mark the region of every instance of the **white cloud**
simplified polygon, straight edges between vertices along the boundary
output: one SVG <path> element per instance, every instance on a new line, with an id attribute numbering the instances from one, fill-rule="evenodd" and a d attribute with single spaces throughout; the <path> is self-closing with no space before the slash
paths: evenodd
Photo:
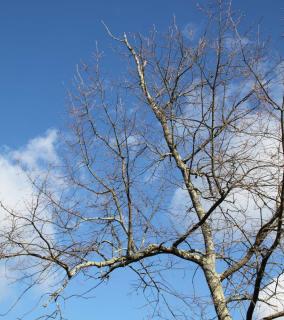
<path id="1" fill-rule="evenodd" d="M 177 232 L 184 232 L 185 230 L 189 226 L 191 221 L 189 217 L 191 216 L 192 218 L 192 212 L 189 216 L 189 213 L 187 212 L 190 205 L 189 196 L 187 190 L 182 188 L 177 188 L 175 191 L 171 200 L 169 211 L 170 213 L 170 218 Z"/>
<path id="2" fill-rule="evenodd" d="M 28 176 L 32 173 L 38 175 L 45 174 L 45 170 L 49 165 L 58 163 L 59 162 L 56 150 L 56 146 L 58 135 L 56 130 L 48 130 L 45 135 L 37 137 L 31 140 L 24 146 L 16 150 L 10 150 L 6 148 L 5 151 L 0 153 L 0 201 L 6 206 L 16 209 L 24 209 L 27 202 L 32 199 L 34 192 Z"/>
<path id="3" fill-rule="evenodd" d="M 10 158 L 19 161 L 23 165 L 27 166 L 30 170 L 40 166 L 42 162 L 46 164 L 49 163 L 56 163 L 59 161 L 58 156 L 55 149 L 55 144 L 58 138 L 58 134 L 56 130 L 48 130 L 44 136 L 40 136 L 33 139 L 28 142 L 26 146 L 23 147 L 18 150 L 12 151 L 10 154 Z"/>
<path id="4" fill-rule="evenodd" d="M 284 310 L 284 273 L 277 278 L 274 278 L 272 282 L 264 289 L 261 291 L 259 299 L 266 301 L 264 302 L 258 302 L 256 306 L 255 319 L 257 319 L 265 317 Z M 284 316 L 283 317 L 279 317 L 276 319 L 279 319 L 284 320 Z"/>
<path id="5" fill-rule="evenodd" d="M 28 244 L 33 251 L 39 250 L 44 247 L 44 244 L 29 222 L 26 218 L 30 219 L 38 196 L 38 191 L 33 186 L 30 179 L 38 177 L 41 179 L 45 177 L 47 169 L 51 166 L 60 162 L 56 151 L 56 147 L 58 140 L 58 135 L 56 130 L 49 130 L 42 136 L 37 137 L 31 140 L 24 146 L 16 150 L 12 150 L 6 147 L 0 154 L 0 200 L 3 206 L 9 210 L 14 214 L 10 214 L 5 210 L 0 208 L 0 238 L 5 242 L 10 232 L 14 232 L 18 240 Z M 45 236 L 51 239 L 54 235 L 50 212 L 47 211 L 44 203 L 40 204 L 38 210 L 38 219 L 36 219 L 37 226 Z M 9 274 L 15 267 L 14 274 L 15 277 L 21 277 L 21 272 L 17 270 L 17 265 L 13 266 L 9 262 L 8 266 L 0 265 L 0 275 L 1 281 L 0 300 L 3 292 L 7 291 L 10 282 L 5 275 L 5 268 L 13 268 L 10 270 L 6 270 Z M 8 245 L 5 247 L 1 246 L 1 250 L 13 252 L 18 248 Z M 29 260 L 21 261 L 20 265 L 28 264 Z M 36 268 L 32 267 L 30 272 L 35 272 Z M 51 281 L 47 281 L 50 286 L 54 283 Z M 14 263 L 19 264 L 19 260 Z"/>

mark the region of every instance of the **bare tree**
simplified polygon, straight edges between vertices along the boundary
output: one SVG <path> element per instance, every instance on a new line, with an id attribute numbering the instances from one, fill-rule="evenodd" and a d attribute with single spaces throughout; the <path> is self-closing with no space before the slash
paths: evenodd
<path id="1" fill-rule="evenodd" d="M 79 274 L 84 275 L 94 289 L 101 281 L 107 281 L 116 269 L 127 268 L 137 276 L 137 287 L 154 306 L 154 316 L 162 316 L 162 311 L 175 319 L 231 319 L 236 316 L 245 319 L 262 318 L 257 312 L 258 305 L 272 313 L 262 319 L 274 319 L 284 314 L 278 294 L 284 267 L 283 262 L 282 222 L 284 199 L 284 172 L 283 168 L 284 128 L 283 61 L 267 51 L 267 46 L 253 30 L 240 35 L 240 18 L 231 12 L 231 4 L 219 1 L 210 10 L 204 12 L 207 18 L 203 33 L 197 38 L 180 30 L 174 22 L 164 36 L 155 30 L 147 37 L 140 35 L 119 37 L 106 28 L 109 35 L 118 45 L 125 67 L 125 73 L 118 79 L 111 80 L 100 67 L 103 55 L 97 50 L 94 65 L 81 64 L 77 69 L 75 80 L 76 90 L 70 90 L 71 133 L 66 140 L 63 165 L 42 178 L 32 180 L 36 193 L 34 202 L 28 206 L 25 212 L 8 208 L 2 203 L 8 220 L 1 235 L 1 254 L 4 260 L 20 262 L 26 276 L 44 282 L 49 271 L 60 275 L 56 288 L 50 296 L 49 303 L 58 302 L 68 284 Z M 178 272 L 179 267 L 185 270 L 189 291 L 187 295 L 168 283 L 164 274 Z M 193 284 L 196 271 L 199 275 L 198 280 L 208 286 L 208 298 L 195 292 Z M 175 309 L 171 302 L 177 299 L 184 304 Z M 60 308 L 52 316 L 60 316 Z M 161 303 L 165 308 L 156 308 Z"/>

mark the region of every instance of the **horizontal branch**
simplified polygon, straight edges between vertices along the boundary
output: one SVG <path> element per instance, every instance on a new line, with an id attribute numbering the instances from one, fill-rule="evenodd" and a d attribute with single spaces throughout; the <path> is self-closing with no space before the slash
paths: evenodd
<path id="1" fill-rule="evenodd" d="M 272 320 L 278 318 L 282 316 L 284 316 L 284 311 L 281 311 L 270 315 L 263 318 L 261 319 L 264 320 Z"/>
<path id="2" fill-rule="evenodd" d="M 193 250 L 189 251 L 181 250 L 174 247 L 166 247 L 161 244 L 160 245 L 156 244 L 152 244 L 144 249 L 126 256 L 118 257 L 111 258 L 111 259 L 99 262 L 95 261 L 88 261 L 77 265 L 68 273 L 70 278 L 75 276 L 80 270 L 92 267 L 100 268 L 109 267 L 113 270 L 117 268 L 124 267 L 135 262 L 140 261 L 148 257 L 154 256 L 160 254 L 171 254 L 179 257 L 183 259 L 191 261 L 200 265 L 202 264 L 203 258 L 202 254 Z"/>

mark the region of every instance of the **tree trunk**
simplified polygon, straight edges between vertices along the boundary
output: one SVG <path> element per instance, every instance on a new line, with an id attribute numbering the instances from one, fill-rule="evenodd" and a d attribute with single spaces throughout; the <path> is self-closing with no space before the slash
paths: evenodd
<path id="1" fill-rule="evenodd" d="M 211 294 L 218 319 L 223 320 L 232 320 L 232 318 L 227 307 L 226 300 L 220 278 L 217 272 L 216 272 L 214 260 L 216 259 L 209 258 L 205 264 L 204 263 L 203 269 Z"/>

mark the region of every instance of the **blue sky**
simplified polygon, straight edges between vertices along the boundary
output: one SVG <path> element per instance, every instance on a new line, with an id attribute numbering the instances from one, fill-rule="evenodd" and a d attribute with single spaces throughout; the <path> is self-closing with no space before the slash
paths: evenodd
<path id="1" fill-rule="evenodd" d="M 179 25 L 183 28 L 188 24 L 200 25 L 200 16 L 194 8 L 194 2 L 190 0 L 167 1 L 163 0 L 142 1 L 132 0 L 106 0 L 102 1 L 80 0 L 56 0 L 45 1 L 33 0 L 21 1 L 11 0 L 0 2 L 0 108 L 1 112 L 0 123 L 0 146 L 7 146 L 12 149 L 17 149 L 23 146 L 30 140 L 42 135 L 49 129 L 54 128 L 59 129 L 64 128 L 67 107 L 66 90 L 70 86 L 75 69 L 75 65 L 82 60 L 88 60 L 95 48 L 96 41 L 98 41 L 99 47 L 112 57 L 108 50 L 111 46 L 111 42 L 100 21 L 102 20 L 117 34 L 124 32 L 137 32 L 146 33 L 154 24 L 158 30 L 165 31 L 174 14 Z M 126 276 L 120 277 L 118 273 L 114 276 L 113 286 L 105 286 L 96 292 L 96 299 L 83 301 L 68 304 L 68 313 L 70 320 L 81 319 L 89 320 L 98 319 L 142 319 L 143 310 L 138 309 L 144 302 L 135 293 L 129 296 L 131 289 L 130 282 Z M 245 21 L 251 23 L 262 17 L 261 31 L 265 36 L 272 35 L 272 41 L 278 50 L 283 51 L 284 39 L 280 37 L 284 32 L 284 22 L 280 20 L 284 5 L 282 0 L 235 0 L 234 7 L 245 14 Z M 119 72 L 113 60 L 109 59 L 108 69 L 115 74 Z M 4 319 L 16 319 L 12 314 Z"/>
<path id="2" fill-rule="evenodd" d="M 38 1 L 34 0 L 24 1 L 1 1 L 0 8 L 0 38 L 1 42 L 0 77 L 0 86 L 1 90 L 0 99 L 1 110 L 0 127 L 0 145 L 6 144 L 12 147 L 19 147 L 29 139 L 40 134 L 51 127 L 61 127 L 63 123 L 64 113 L 66 109 L 66 91 L 71 81 L 76 65 L 81 59 L 85 60 L 89 58 L 95 47 L 95 40 L 105 50 L 110 47 L 110 41 L 99 21 L 103 20 L 118 34 L 123 31 L 132 32 L 146 32 L 155 24 L 158 30 L 165 30 L 173 15 L 176 15 L 178 23 L 182 26 L 188 23 L 199 24 L 198 15 L 193 8 L 193 1 L 189 0 L 169 1 L 156 0 L 152 1 L 147 0 L 142 2 L 126 0 L 122 1 L 98 1 L 84 0 Z M 237 0 L 234 6 L 244 12 L 250 22 L 262 17 L 263 21 L 262 31 L 266 34 L 272 34 L 276 43 L 283 48 L 283 41 L 280 41 L 280 35 L 284 28 L 280 10 L 283 5 L 281 0 L 268 1 L 262 0 Z"/>

